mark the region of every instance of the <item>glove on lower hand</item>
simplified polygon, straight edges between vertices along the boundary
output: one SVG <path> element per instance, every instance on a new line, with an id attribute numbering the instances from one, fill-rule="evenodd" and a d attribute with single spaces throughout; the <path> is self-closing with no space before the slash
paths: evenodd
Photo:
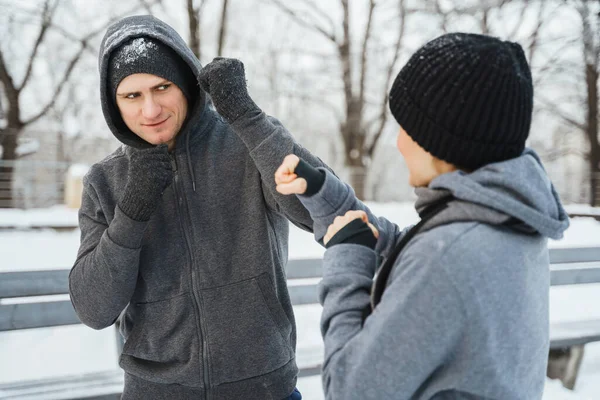
<path id="1" fill-rule="evenodd" d="M 173 174 L 170 157 L 168 153 L 168 146 L 164 144 L 152 148 L 140 150 L 134 150 L 129 161 L 129 168 L 127 182 L 121 199 L 118 204 L 121 210 L 130 218 L 137 221 L 148 221 L 151 217 L 158 205 L 163 192 L 171 183 L 173 178 Z"/>
<path id="2" fill-rule="evenodd" d="M 217 112 L 222 116 L 230 123 L 234 122 L 243 115 L 252 110 L 260 110 L 249 95 L 247 90 L 244 66 L 240 60 L 227 58 L 217 57 L 210 63 L 203 68 L 200 73 L 199 79 L 202 89 L 210 95 L 212 99 Z"/>

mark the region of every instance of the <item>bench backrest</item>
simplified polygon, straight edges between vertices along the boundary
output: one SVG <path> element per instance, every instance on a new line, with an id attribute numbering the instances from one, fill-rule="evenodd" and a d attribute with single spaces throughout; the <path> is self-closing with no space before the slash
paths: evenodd
<path id="1" fill-rule="evenodd" d="M 68 297 L 68 278 L 69 270 L 51 270 L 47 271 L 34 271 L 4 272 L 0 273 L 0 331 L 68 325 L 80 323 Z M 589 283 L 600 283 L 600 247 L 579 248 L 550 249 L 551 285 L 563 285 Z M 322 259 L 300 259 L 288 261 L 287 268 L 288 287 L 293 305 L 318 304 L 317 291 L 317 284 L 322 275 Z M 53 296 L 41 298 L 35 296 Z"/>

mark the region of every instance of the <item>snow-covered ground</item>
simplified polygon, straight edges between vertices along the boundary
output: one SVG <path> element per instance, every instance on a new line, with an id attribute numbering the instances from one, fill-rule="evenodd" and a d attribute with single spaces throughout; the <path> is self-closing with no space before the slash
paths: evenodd
<path id="1" fill-rule="evenodd" d="M 49 328 L 0 333 L 0 384 L 13 381 L 57 377 L 63 375 L 109 370 L 115 368 L 117 361 L 114 329 L 95 331 L 84 326 L 68 326 L 56 328 Z M 39 228 L 45 226 L 64 227 L 75 226 L 77 222 L 77 212 L 59 206 L 45 210 L 16 211 L 0 209 L 0 271 L 53 269 L 68 268 L 73 264 L 79 242 L 79 230 L 23 229 L 29 227 Z M 600 284 L 555 287 L 551 288 L 551 322 L 583 319 L 600 318 Z M 577 386 L 574 392 L 567 391 L 557 382 L 548 381 L 544 400 L 600 399 L 600 342 L 587 346 Z M 320 305 L 295 306 L 298 330 L 298 363 L 304 366 L 311 359 L 314 352 L 322 346 L 319 328 Z M 573 247 L 600 246 L 600 223 L 590 218 L 578 218 L 573 221 L 563 240 L 550 242 L 550 247 Z M 290 231 L 290 259 L 322 257 L 323 249 L 314 242 L 311 235 L 292 227 Z M 401 225 L 413 224 L 418 218 L 411 204 L 405 203 L 369 204 L 376 215 L 384 216 Z M 300 378 L 298 385 L 306 400 L 319 400 L 323 398 L 319 377 Z M 1 230 L 9 226 L 20 226 L 20 230 Z"/>

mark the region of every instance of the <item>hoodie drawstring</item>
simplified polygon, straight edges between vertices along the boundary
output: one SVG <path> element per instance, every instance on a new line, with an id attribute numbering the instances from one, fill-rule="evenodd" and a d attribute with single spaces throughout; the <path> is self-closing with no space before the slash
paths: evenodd
<path id="1" fill-rule="evenodd" d="M 185 143 L 186 149 L 186 155 L 188 167 L 189 170 L 191 175 L 192 185 L 194 193 L 196 192 L 195 178 L 194 171 L 192 167 L 192 164 L 190 154 L 189 141 L 190 133 L 189 130 L 186 134 L 186 145 Z"/>

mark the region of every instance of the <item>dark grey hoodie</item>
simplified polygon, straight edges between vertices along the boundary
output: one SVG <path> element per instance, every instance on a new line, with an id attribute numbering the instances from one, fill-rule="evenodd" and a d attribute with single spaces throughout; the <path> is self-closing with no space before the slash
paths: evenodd
<path id="1" fill-rule="evenodd" d="M 325 346 L 323 381 L 327 400 L 468 399 L 533 400 L 542 398 L 549 345 L 548 301 L 550 280 L 547 238 L 559 239 L 568 225 L 568 218 L 536 154 L 528 149 L 522 156 L 505 162 L 487 165 L 471 173 L 455 172 L 438 176 L 428 187 L 417 189 L 419 211 L 450 192 L 456 198 L 446 209 L 425 224 L 423 230 L 411 240 L 399 255 L 380 303 L 361 327 L 362 310 L 369 304 L 369 292 L 377 266 L 377 255 L 386 258 L 406 232 L 383 218 L 378 218 L 356 199 L 351 188 L 328 173 L 321 191 L 311 197 L 299 196 L 313 216 L 316 240 L 320 240 L 335 217 L 354 209 L 364 209 L 380 233 L 375 251 L 357 244 L 338 244 L 327 250 L 324 257 L 324 273 L 319 292 L 323 310 L 321 325 Z"/>
<path id="2" fill-rule="evenodd" d="M 312 230 L 312 219 L 296 197 L 279 195 L 275 190 L 274 173 L 286 154 L 295 153 L 315 166 L 323 166 L 322 162 L 301 147 L 279 123 L 260 112 L 244 116 L 230 127 L 209 106 L 205 95 L 199 89 L 197 102 L 190 110 L 188 122 L 178 136 L 173 154 L 174 183 L 165 190 L 159 207 L 149 222 L 137 222 L 128 217 L 116 206 L 127 180 L 131 146 L 140 147 L 145 144 L 120 126 L 110 105 L 107 71 L 110 54 L 122 43 L 139 36 L 150 36 L 173 48 L 197 75 L 202 67 L 180 36 L 169 26 L 150 16 L 125 18 L 109 28 L 102 43 L 100 56 L 101 96 L 107 123 L 114 135 L 126 145 L 92 167 L 85 179 L 80 217 L 81 243 L 77 258 L 70 275 L 70 291 L 73 304 L 82 322 L 95 329 L 109 327 L 120 317 L 122 333 L 126 340 L 119 364 L 127 372 L 124 399 L 283 399 L 293 391 L 297 374 L 295 359 L 296 332 L 292 307 L 288 293 L 284 268 L 287 260 L 288 219 L 307 230 Z"/>

